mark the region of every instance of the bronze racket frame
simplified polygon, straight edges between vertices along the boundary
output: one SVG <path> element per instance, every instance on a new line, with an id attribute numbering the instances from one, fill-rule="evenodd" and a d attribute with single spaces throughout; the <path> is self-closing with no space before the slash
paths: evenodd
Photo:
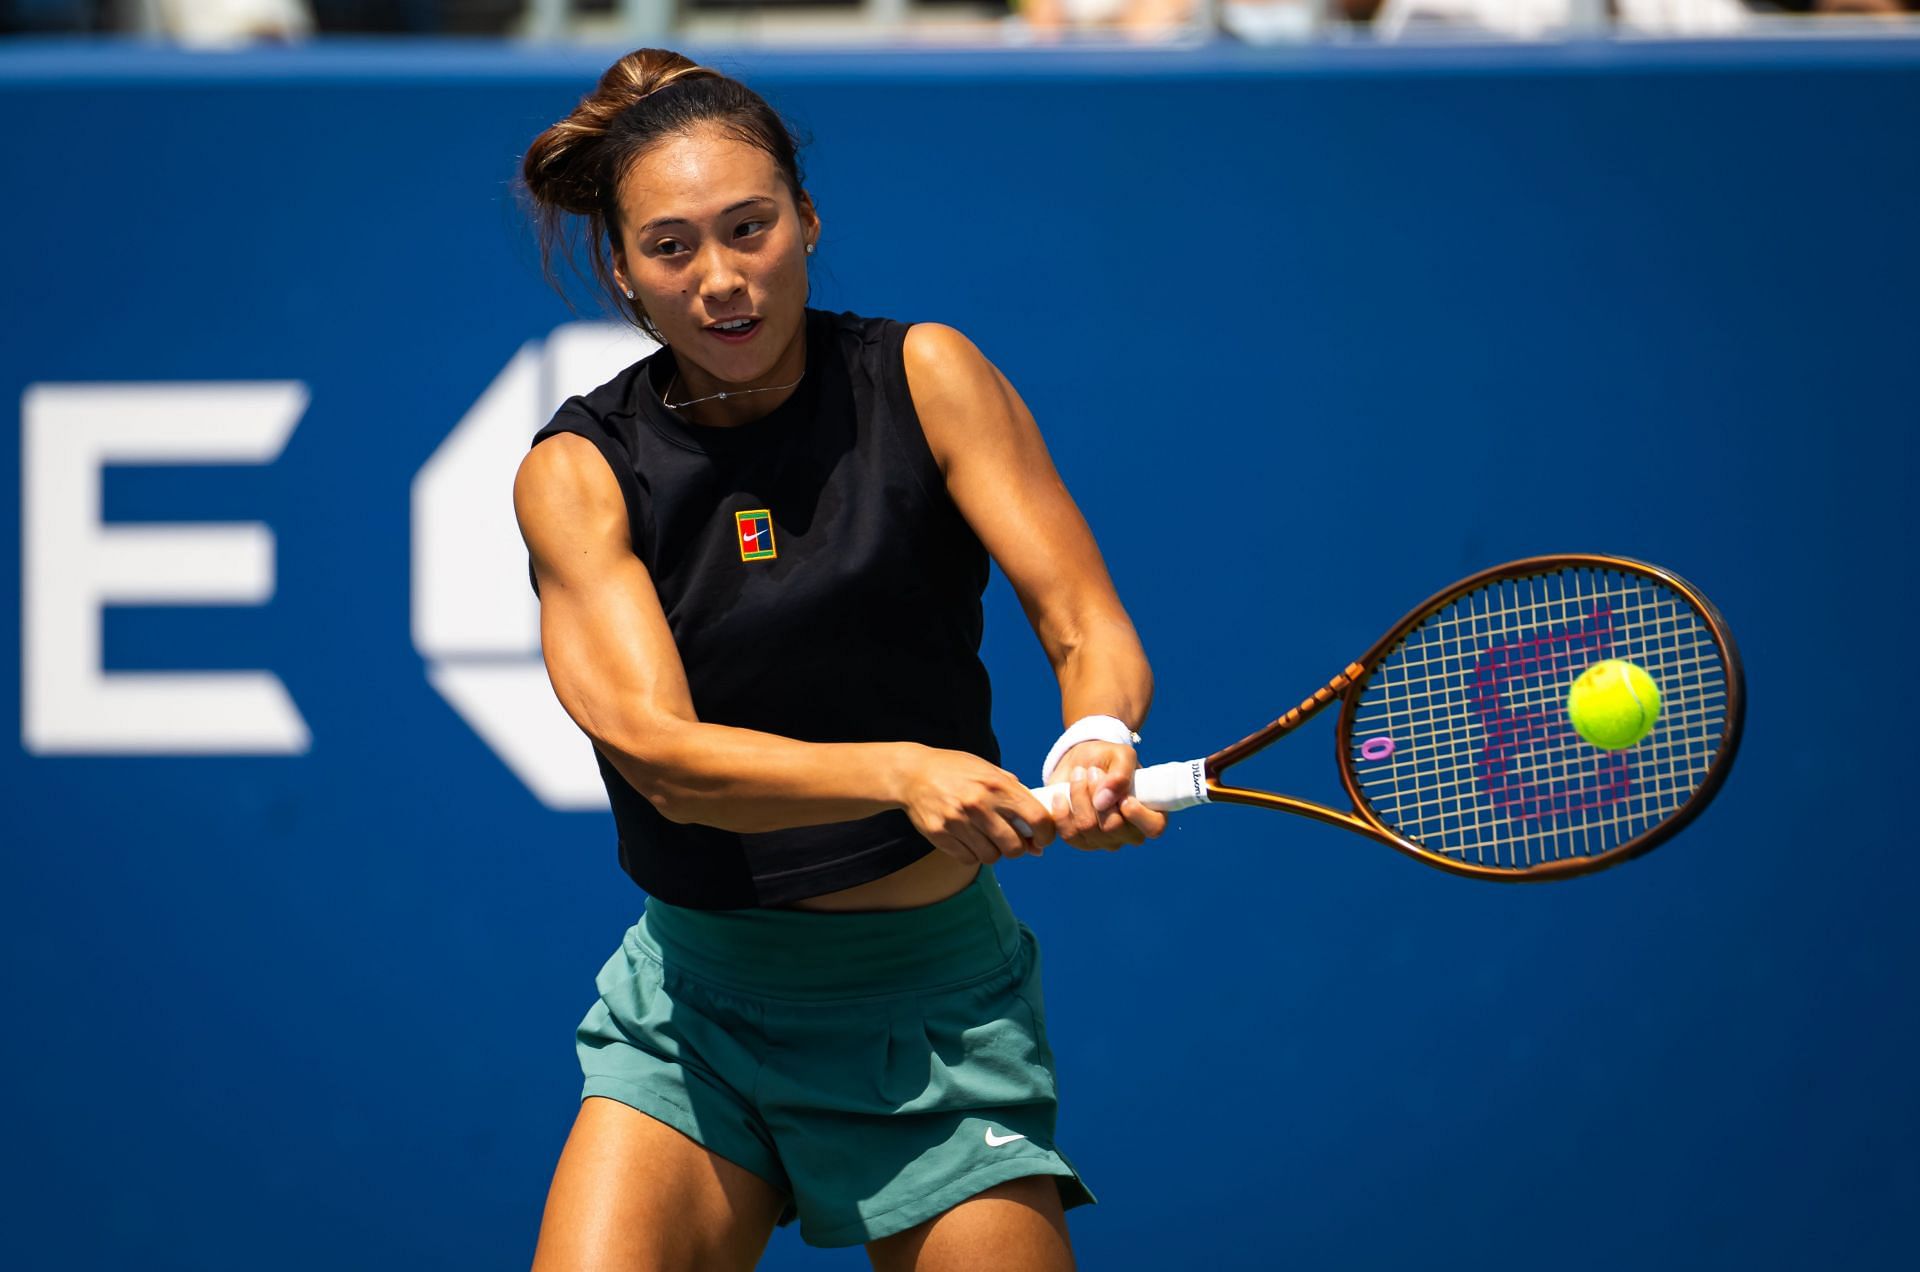
<path id="1" fill-rule="evenodd" d="M 1293 709 L 1260 730 L 1206 757 L 1204 765 L 1209 798 L 1214 802 L 1245 805 L 1292 813 L 1363 834 L 1437 869 L 1469 877 L 1506 882 L 1543 882 L 1594 873 L 1648 852 L 1692 821 L 1723 785 L 1739 747 L 1744 717 L 1745 687 L 1741 659 L 1721 614 L 1700 591 L 1668 570 L 1630 558 L 1588 554 L 1555 554 L 1524 558 L 1485 569 L 1432 595 L 1398 622 L 1361 657 Z M 1361 694 L 1380 663 L 1413 628 L 1466 594 L 1489 583 L 1553 574 L 1571 568 L 1612 570 L 1654 579 L 1681 594 L 1703 619 L 1724 663 L 1726 675 L 1726 702 L 1721 744 L 1703 781 L 1676 811 L 1631 840 L 1592 857 L 1556 859 L 1521 868 L 1502 868 L 1455 860 L 1419 847 L 1375 819 L 1359 789 L 1351 761 L 1353 717 Z M 1336 730 L 1336 751 L 1342 782 L 1354 811 L 1345 812 L 1286 795 L 1225 785 L 1217 779 L 1222 771 L 1265 748 L 1337 700 L 1343 702 Z"/>

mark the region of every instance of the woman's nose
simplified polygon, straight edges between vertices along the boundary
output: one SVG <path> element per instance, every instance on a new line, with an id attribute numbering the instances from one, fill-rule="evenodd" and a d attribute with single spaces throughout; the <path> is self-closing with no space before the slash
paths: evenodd
<path id="1" fill-rule="evenodd" d="M 709 252 L 701 270 L 701 296 L 711 301 L 723 301 L 737 294 L 744 285 L 744 277 L 727 252 L 716 250 Z"/>

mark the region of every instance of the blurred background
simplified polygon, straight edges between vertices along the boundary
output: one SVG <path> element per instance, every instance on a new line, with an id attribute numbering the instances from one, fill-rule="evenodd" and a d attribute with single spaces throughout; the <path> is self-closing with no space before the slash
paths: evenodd
<path id="1" fill-rule="evenodd" d="M 1225 36 L 1256 43 L 1369 36 L 1382 39 L 1486 35 L 1535 38 L 1552 34 L 1728 35 L 1740 33 L 1810 34 L 1778 19 L 1812 16 L 1880 22 L 1860 30 L 1885 36 L 1913 33 L 1905 19 L 1920 9 L 1920 0 L 0 0 L 0 34 L 127 33 L 203 46 L 348 35 L 464 36 L 548 40 L 744 40 L 786 43 L 926 41 L 1020 45 L 1107 37 L 1139 42 L 1202 41 Z"/>
<path id="2" fill-rule="evenodd" d="M 1544 551 L 1607 551 L 1663 563 L 1715 598 L 1743 647 L 1752 706 L 1742 757 L 1715 806 L 1660 852 L 1589 880 L 1513 889 L 1449 878 L 1330 828 L 1233 809 L 1196 809 L 1142 850 L 1007 863 L 999 878 L 1038 936 L 1064 1100 L 1059 1137 L 1103 1203 L 1071 1219 L 1084 1268 L 1907 1269 L 1918 1257 L 1920 863 L 1896 809 L 1914 679 L 1880 652 L 1915 619 L 1915 432 L 1920 423 L 1920 39 L 1897 0 L 1022 0 L 1022 4 L 693 0 L 0 0 L 0 397 L 1 524 L 0 717 L 19 721 L 0 753 L 0 1001 L 6 1137 L 0 1265 L 19 1269 L 524 1268 L 580 1087 L 572 1033 L 641 897 L 623 873 L 588 745 L 552 701 L 508 489 L 516 463 L 553 409 L 646 351 L 582 293 L 571 307 L 546 286 L 512 182 L 520 153 L 628 47 L 670 43 L 749 81 L 808 137 L 807 181 L 824 218 L 812 303 L 960 326 L 1021 388 L 1095 531 L 1156 668 L 1147 760 L 1196 755 L 1259 726 L 1343 666 L 1421 596 L 1483 566 Z M 985 649 L 1008 766 L 1026 773 L 1058 730 L 1058 696 L 1014 597 L 995 575 Z M 1338 797 L 1328 725 L 1257 761 L 1262 785 Z M 864 1267 L 778 1233 L 766 1268 Z"/>

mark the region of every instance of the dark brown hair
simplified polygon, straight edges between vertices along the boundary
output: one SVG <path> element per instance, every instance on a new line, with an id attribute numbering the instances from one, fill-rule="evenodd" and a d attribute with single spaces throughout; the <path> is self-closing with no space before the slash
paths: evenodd
<path id="1" fill-rule="evenodd" d="M 752 88 L 668 49 L 641 48 L 619 58 L 601 77 L 596 88 L 565 118 L 543 131 L 530 145 L 521 163 L 521 179 L 539 242 L 543 270 L 549 282 L 566 295 L 556 270 L 556 257 L 578 267 L 583 239 L 591 276 L 617 311 L 624 310 L 650 335 L 659 337 L 637 300 L 623 303 L 612 271 L 611 250 L 621 232 L 618 193 L 621 180 L 640 157 L 663 140 L 701 126 L 715 126 L 770 155 L 797 203 L 804 189 L 796 138 L 780 116 Z"/>

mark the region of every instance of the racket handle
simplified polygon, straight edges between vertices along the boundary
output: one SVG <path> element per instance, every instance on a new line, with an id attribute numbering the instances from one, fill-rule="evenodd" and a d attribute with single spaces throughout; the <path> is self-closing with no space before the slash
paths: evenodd
<path id="1" fill-rule="evenodd" d="M 1138 769 L 1134 774 L 1133 793 L 1144 805 L 1157 811 L 1168 812 L 1188 808 L 1209 801 L 1204 760 L 1163 763 Z M 1068 783 L 1056 783 L 1043 788 L 1032 788 L 1032 794 L 1051 810 L 1056 796 L 1065 795 L 1069 789 Z"/>

